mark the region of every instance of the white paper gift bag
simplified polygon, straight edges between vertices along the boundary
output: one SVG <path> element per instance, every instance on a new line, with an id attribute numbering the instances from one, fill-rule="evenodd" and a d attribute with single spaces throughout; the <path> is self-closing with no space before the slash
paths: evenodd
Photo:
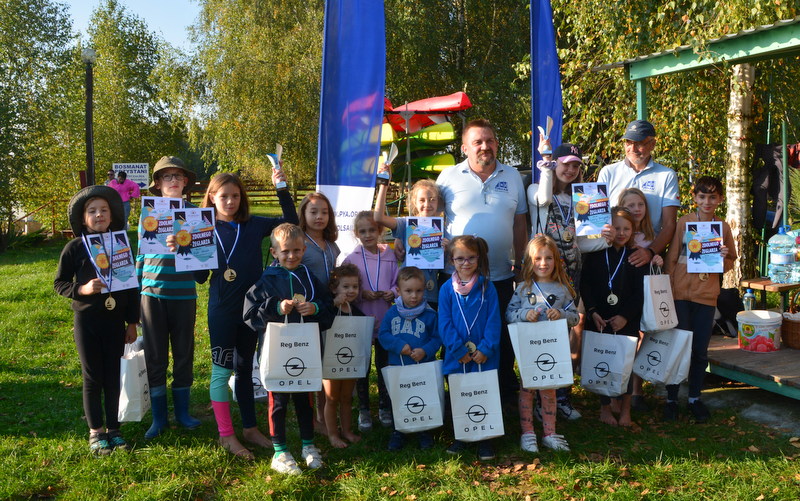
<path id="1" fill-rule="evenodd" d="M 594 393 L 611 397 L 619 396 L 625 393 L 631 373 L 638 340 L 630 336 L 622 335 L 607 334 L 591 331 L 584 331 L 581 361 L 581 386 Z"/>
<path id="2" fill-rule="evenodd" d="M 337 315 L 334 320 L 331 328 L 323 332 L 324 347 L 322 361 L 322 374 L 324 379 L 359 379 L 367 376 L 372 345 L 372 335 L 375 318 L 370 316 Z"/>
<path id="3" fill-rule="evenodd" d="M 122 422 L 141 421 L 151 406 L 148 379 L 142 337 L 138 337 L 134 343 L 125 345 L 124 352 L 120 362 L 120 389 L 118 413 L 118 420 Z"/>
<path id="4" fill-rule="evenodd" d="M 455 439 L 467 442 L 474 442 L 498 437 L 504 435 L 503 417 L 499 389 L 497 369 L 466 373 L 453 373 L 448 376 L 448 382 Z"/>
<path id="5" fill-rule="evenodd" d="M 259 363 L 258 362 L 258 355 L 254 353 L 252 369 L 252 379 L 254 398 L 256 402 L 268 401 L 268 392 L 264 387 L 261 379 Z M 235 374 L 232 374 L 229 380 L 229 386 L 233 394 L 233 400 L 238 401 L 235 391 Z"/>
<path id="6" fill-rule="evenodd" d="M 508 325 L 510 337 L 518 365 L 523 388 L 534 389 L 554 389 L 573 385 L 573 375 L 571 355 L 569 343 L 569 333 L 566 318 L 553 321 L 529 322 L 512 323 Z"/>
<path id="7" fill-rule="evenodd" d="M 288 323 L 285 319 L 284 323 L 273 322 L 267 323 L 259 364 L 261 379 L 267 391 L 290 393 L 320 391 L 322 387 L 322 370 L 319 328 L 315 322 Z"/>
<path id="8" fill-rule="evenodd" d="M 404 433 L 411 433 L 425 431 L 443 426 L 444 408 L 444 389 L 441 360 L 435 360 L 430 362 L 396 366 L 387 366 L 382 369 L 382 373 L 391 402 L 395 429 Z"/>
<path id="9" fill-rule="evenodd" d="M 651 274 L 645 276 L 643 285 L 644 299 L 640 328 L 644 332 L 650 332 L 661 331 L 677 327 L 678 321 L 674 303 L 669 275 L 657 273 L 651 268 Z"/>
<path id="10" fill-rule="evenodd" d="M 646 333 L 635 359 L 633 372 L 648 381 L 666 384 L 679 384 L 687 378 L 691 356 L 693 333 L 689 331 L 677 329 L 671 329 L 666 331 Z"/>

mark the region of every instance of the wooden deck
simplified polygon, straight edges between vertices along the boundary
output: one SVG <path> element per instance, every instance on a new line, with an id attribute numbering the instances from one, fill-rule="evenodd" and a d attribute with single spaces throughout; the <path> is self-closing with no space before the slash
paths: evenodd
<path id="1" fill-rule="evenodd" d="M 800 400 L 800 351 L 784 347 L 778 351 L 769 353 L 756 353 L 740 350 L 736 339 L 716 335 L 711 337 L 708 353 L 709 363 L 708 371 L 723 377 L 748 384 L 789 397 Z"/>

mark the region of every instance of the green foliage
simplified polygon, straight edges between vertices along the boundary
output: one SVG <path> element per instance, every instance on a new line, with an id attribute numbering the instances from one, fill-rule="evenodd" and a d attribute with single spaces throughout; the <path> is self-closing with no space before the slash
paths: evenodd
<path id="1" fill-rule="evenodd" d="M 466 112 L 468 116 L 488 118 L 497 128 L 501 143 L 501 156 L 510 162 L 530 164 L 530 81 L 516 81 L 515 64 L 529 53 L 529 12 L 524 2 L 489 0 L 470 1 L 454 0 L 443 2 L 439 0 L 386 0 L 385 5 L 386 14 L 387 74 L 386 96 L 397 106 L 405 102 L 463 91 L 470 97 L 473 107 Z"/>
<path id="2" fill-rule="evenodd" d="M 71 48 L 71 26 L 64 5 L 48 0 L 1 0 L 0 5 L 0 228 L 7 228 L 14 209 L 30 209 L 36 202 L 30 202 L 24 193 L 30 182 L 42 183 L 43 179 L 36 179 L 40 168 L 48 160 L 44 145 L 60 136 L 60 131 L 52 125 L 63 110 L 64 96 L 68 91 L 59 85 L 69 71 Z"/>
<path id="3" fill-rule="evenodd" d="M 672 1 L 659 3 L 640 0 L 628 2 L 612 2 L 593 0 L 576 3 L 563 0 L 552 0 L 564 91 L 565 127 L 563 137 L 584 147 L 584 152 L 595 158 L 614 160 L 622 157 L 620 137 L 626 123 L 636 117 L 635 88 L 620 68 L 594 73 L 592 67 L 688 45 L 702 53 L 708 40 L 756 26 L 794 17 L 800 1 L 787 2 L 740 0 L 722 2 Z M 725 178 L 727 135 L 727 110 L 730 76 L 729 67 L 721 65 L 712 69 L 650 78 L 647 92 L 649 117 L 656 127 L 659 142 L 654 156 L 678 172 L 684 204 L 688 202 L 688 190 L 692 177 L 708 174 Z M 788 113 L 797 113 L 793 98 L 798 90 L 797 59 L 757 62 L 755 119 L 757 127 L 763 129 L 765 99 L 768 91 L 772 91 L 772 113 L 778 116 Z M 528 72 L 522 59 L 518 69 L 524 77 Z M 773 118 L 773 142 L 778 125 Z"/>
<path id="4" fill-rule="evenodd" d="M 313 184 L 316 170 L 316 137 L 318 124 L 323 16 L 321 1 L 248 2 L 233 0 L 203 0 L 199 24 L 194 28 L 200 49 L 190 57 L 175 53 L 170 57 L 165 98 L 187 123 L 193 147 L 200 151 L 206 163 L 217 162 L 221 171 L 240 170 L 252 178 L 264 181 L 269 179 L 267 153 L 274 152 L 276 142 L 284 145 L 286 173 L 292 183 L 302 185 Z"/>

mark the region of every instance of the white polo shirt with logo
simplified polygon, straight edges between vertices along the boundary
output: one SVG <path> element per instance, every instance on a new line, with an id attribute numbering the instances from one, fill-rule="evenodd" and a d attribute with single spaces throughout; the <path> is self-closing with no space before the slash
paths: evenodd
<path id="1" fill-rule="evenodd" d="M 637 172 L 623 160 L 603 167 L 598 175 L 597 183 L 608 183 L 611 205 L 617 205 L 619 195 L 625 188 L 636 187 L 644 193 L 652 224 L 656 233 L 660 232 L 662 225 L 662 211 L 663 207 L 680 206 L 677 176 L 673 170 L 663 165 L 654 162 L 652 156 L 647 165 L 641 172 Z"/>
<path id="2" fill-rule="evenodd" d="M 446 222 L 445 233 L 447 238 L 462 235 L 474 235 L 486 239 L 489 249 L 490 281 L 504 280 L 513 276 L 511 256 L 513 246 L 514 224 L 514 215 L 527 213 L 527 205 L 524 187 L 519 172 L 514 168 L 497 162 L 495 170 L 484 183 L 469 167 L 468 159 L 456 165 L 445 169 L 438 177 L 436 181 L 445 204 L 445 214 Z M 448 264 L 446 269 L 450 274 L 453 270 L 452 265 Z"/>

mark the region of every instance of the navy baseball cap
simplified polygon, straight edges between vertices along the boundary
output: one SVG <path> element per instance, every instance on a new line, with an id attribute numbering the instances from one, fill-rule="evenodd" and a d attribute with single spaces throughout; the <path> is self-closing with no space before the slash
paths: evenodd
<path id="1" fill-rule="evenodd" d="M 645 120 L 636 120 L 629 123 L 622 138 L 623 139 L 629 140 L 637 142 L 645 140 L 648 137 L 656 137 L 655 127 L 649 122 Z"/>

